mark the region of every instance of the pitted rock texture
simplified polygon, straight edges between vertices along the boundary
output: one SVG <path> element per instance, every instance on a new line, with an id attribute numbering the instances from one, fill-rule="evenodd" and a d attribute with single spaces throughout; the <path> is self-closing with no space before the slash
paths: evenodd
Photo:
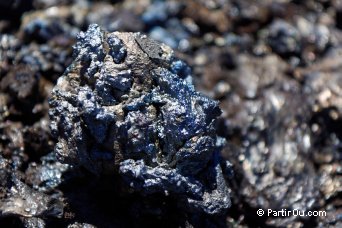
<path id="1" fill-rule="evenodd" d="M 215 121 L 221 112 L 216 102 L 196 92 L 191 82 L 191 70 L 184 62 L 174 57 L 172 49 L 139 33 L 122 33 L 118 32 L 108 33 L 93 23 L 85 33 L 81 32 L 78 36 L 78 41 L 74 48 L 74 60 L 59 80 L 53 91 L 50 105 L 51 131 L 58 140 L 55 150 L 59 160 L 66 163 L 83 166 L 99 175 L 118 173 L 131 189 L 144 195 L 158 193 L 174 196 L 188 210 L 198 210 L 208 214 L 218 214 L 224 212 L 230 205 L 229 191 L 222 171 L 219 150 L 223 141 L 215 135 Z"/>

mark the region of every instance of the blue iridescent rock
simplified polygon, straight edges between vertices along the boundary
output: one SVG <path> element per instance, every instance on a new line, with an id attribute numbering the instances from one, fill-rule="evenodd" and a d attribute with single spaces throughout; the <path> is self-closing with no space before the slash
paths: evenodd
<path id="1" fill-rule="evenodd" d="M 50 101 L 51 130 L 58 140 L 55 150 L 57 157 L 63 162 L 83 166 L 99 175 L 117 173 L 131 189 L 144 195 L 159 193 L 174 196 L 184 208 L 190 211 L 200 211 L 207 214 L 218 214 L 224 212 L 230 205 L 229 190 L 222 172 L 219 145 L 220 140 L 215 133 L 215 120 L 221 113 L 218 103 L 197 92 L 191 82 L 191 70 L 185 63 L 175 57 L 171 48 L 148 38 L 140 33 L 122 33 L 116 32 L 108 34 L 96 25 L 91 25 L 87 31 L 79 35 L 75 50 L 74 62 L 59 79 Z"/>

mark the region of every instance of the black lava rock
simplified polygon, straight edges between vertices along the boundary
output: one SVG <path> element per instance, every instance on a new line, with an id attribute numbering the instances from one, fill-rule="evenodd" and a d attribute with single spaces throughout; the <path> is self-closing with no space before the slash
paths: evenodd
<path id="1" fill-rule="evenodd" d="M 132 190 L 143 195 L 162 194 L 174 196 L 179 202 L 180 207 L 188 211 L 199 211 L 210 215 L 223 213 L 230 205 L 229 191 L 222 172 L 219 151 L 222 140 L 216 136 L 215 121 L 221 112 L 216 102 L 195 91 L 190 79 L 190 69 L 185 63 L 175 58 L 170 47 L 150 39 L 139 33 L 107 33 L 94 24 L 84 33 L 80 33 L 74 52 L 74 61 L 59 80 L 53 91 L 53 95 L 50 101 L 51 131 L 58 140 L 55 151 L 60 161 L 76 165 L 80 165 L 99 175 L 108 174 L 119 174 Z"/>

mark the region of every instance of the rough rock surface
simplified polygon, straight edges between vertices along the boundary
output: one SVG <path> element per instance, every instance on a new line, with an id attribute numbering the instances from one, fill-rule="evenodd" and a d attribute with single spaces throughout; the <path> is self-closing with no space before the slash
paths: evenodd
<path id="1" fill-rule="evenodd" d="M 305 1 L 273 0 L 268 1 L 177 0 L 8 0 L 0 2 L 0 181 L 0 227 L 198 227 L 342 227 L 342 152 L 342 0 L 309 0 Z M 56 141 L 50 134 L 49 106 L 48 99 L 57 80 L 74 60 L 72 54 L 77 34 L 95 22 L 108 32 L 142 32 L 154 39 L 168 45 L 175 51 L 175 55 L 191 66 L 193 83 L 196 90 L 219 102 L 222 113 L 217 122 L 218 135 L 227 141 L 220 154 L 231 162 L 226 173 L 235 175 L 227 180 L 230 186 L 231 206 L 223 216 L 209 216 L 198 213 L 186 213 L 178 207 L 174 194 L 165 195 L 165 190 L 151 194 L 141 194 L 144 187 L 138 183 L 135 193 L 125 186 L 119 172 L 119 164 L 114 169 L 115 175 L 96 175 L 80 166 L 59 163 L 53 151 Z M 311 217 L 293 216 L 257 216 L 257 209 L 297 209 L 327 211 L 327 216 Z M 24 209 L 20 203 L 14 211 L 11 202 L 24 198 L 11 190 L 17 190 L 19 185 L 29 195 L 34 194 Z M 42 198 L 47 202 L 63 202 L 63 214 L 50 212 L 49 205 L 41 204 Z M 180 62 L 173 64 L 185 74 L 190 71 Z M 38 212 L 27 217 L 27 209 Z M 142 162 L 133 159 L 137 168 Z M 39 212 L 34 208 L 40 204 Z"/>
<path id="2" fill-rule="evenodd" d="M 206 214 L 221 214 L 230 206 L 229 190 L 222 171 L 219 150 L 223 143 L 222 139 L 218 138 L 215 131 L 215 119 L 221 112 L 216 102 L 196 92 L 191 82 L 191 72 L 189 67 L 182 61 L 174 57 L 172 49 L 139 33 L 106 33 L 98 25 L 92 24 L 85 33 L 81 32 L 78 37 L 78 41 L 74 48 L 74 61 L 58 81 L 50 101 L 51 133 L 59 139 L 54 151 L 62 162 L 83 166 L 98 175 L 118 173 L 131 189 L 144 195 L 159 193 L 175 196 L 181 206 L 191 211 L 200 211 Z"/>

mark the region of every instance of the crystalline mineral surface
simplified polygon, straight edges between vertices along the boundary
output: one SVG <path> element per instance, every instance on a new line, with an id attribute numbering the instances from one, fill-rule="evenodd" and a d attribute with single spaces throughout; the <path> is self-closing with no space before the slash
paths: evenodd
<path id="1" fill-rule="evenodd" d="M 173 195 L 189 210 L 198 210 L 208 214 L 219 214 L 230 206 L 229 191 L 221 167 L 219 152 L 220 141 L 215 132 L 215 119 L 221 112 L 216 102 L 196 92 L 191 82 L 191 72 L 189 67 L 182 61 L 173 56 L 173 52 L 169 47 L 150 39 L 139 33 L 103 32 L 98 25 L 91 25 L 85 33 L 80 33 L 74 49 L 74 61 L 58 81 L 50 101 L 51 132 L 59 139 L 55 149 L 58 158 L 64 162 L 85 167 L 98 175 L 118 173 L 133 190 L 142 194 L 163 193 Z"/>

